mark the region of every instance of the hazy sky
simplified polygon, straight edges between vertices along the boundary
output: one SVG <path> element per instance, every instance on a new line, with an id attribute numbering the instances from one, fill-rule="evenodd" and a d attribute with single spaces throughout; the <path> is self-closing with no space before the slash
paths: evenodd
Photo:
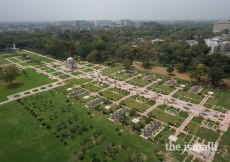
<path id="1" fill-rule="evenodd" d="M 69 20 L 93 20 L 102 19 L 117 20 L 121 19 L 142 20 L 169 20 L 194 19 L 198 20 L 205 19 L 230 19 L 230 0 L 0 0 L 0 21 L 38 21 Z"/>

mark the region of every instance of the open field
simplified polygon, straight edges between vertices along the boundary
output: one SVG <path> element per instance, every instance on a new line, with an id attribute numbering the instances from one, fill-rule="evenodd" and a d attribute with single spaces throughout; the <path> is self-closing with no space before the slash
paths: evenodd
<path id="1" fill-rule="evenodd" d="M 142 104 L 130 98 L 128 98 L 125 100 L 124 101 L 125 106 L 126 106 L 133 109 L 142 110 L 140 111 L 146 110 L 151 107 L 148 105 Z"/>
<path id="2" fill-rule="evenodd" d="M 163 122 L 168 124 L 169 122 L 173 124 L 174 124 L 175 121 L 176 123 L 181 125 L 185 119 L 182 118 L 177 116 L 171 115 L 157 108 L 156 108 L 151 112 L 157 120 L 163 121 Z"/>
<path id="3" fill-rule="evenodd" d="M 142 159 L 147 162 L 157 161 L 155 150 L 160 150 L 164 152 L 164 146 L 154 144 L 147 140 L 141 138 L 135 134 L 131 134 L 129 129 L 109 121 L 96 112 L 85 108 L 77 102 L 70 106 L 65 101 L 67 98 L 55 93 L 45 92 L 37 96 L 35 95 L 26 99 L 22 99 L 23 105 L 22 105 L 17 102 L 12 102 L 6 105 L 0 107 L 0 115 L 1 119 L 0 123 L 1 129 L 0 140 L 1 144 L 0 148 L 1 152 L 0 155 L 1 161 L 17 161 L 19 158 L 24 161 L 78 161 L 79 153 L 84 157 L 84 161 L 91 161 L 91 152 L 95 153 L 97 159 L 101 159 L 100 152 L 106 149 L 106 144 L 110 144 L 112 140 L 115 142 L 115 146 L 117 146 L 118 152 L 115 156 L 117 161 L 123 161 L 127 155 L 132 155 L 135 151 L 139 153 Z M 39 127 L 43 124 L 34 118 L 30 111 L 26 110 L 25 106 L 32 103 L 37 106 L 32 109 L 36 112 L 40 106 L 42 111 L 46 109 L 46 111 L 47 112 L 41 111 L 40 117 L 44 118 L 44 122 L 49 123 L 49 129 L 45 126 Z M 83 124 L 89 129 L 83 131 L 81 135 L 75 134 L 73 139 L 61 135 L 64 133 L 76 124 L 80 126 Z M 63 121 L 68 123 L 68 115 L 72 122 L 60 131 L 56 131 L 57 124 Z M 45 103 L 50 100 L 50 98 L 54 99 L 51 104 L 53 108 L 51 109 L 46 106 L 41 106 Z M 123 130 L 122 135 L 118 136 L 115 130 L 117 127 Z M 92 135 L 100 130 L 101 134 L 99 137 L 104 136 L 104 138 L 97 138 Z M 65 108 L 69 111 L 63 112 L 61 111 L 62 104 Z M 78 120 L 76 122 L 73 118 L 74 112 L 77 116 Z M 94 143 L 91 139 L 96 138 L 100 143 Z M 82 147 L 86 146 L 86 151 L 82 155 Z M 120 144 L 124 144 L 127 149 L 121 149 Z M 95 114 L 94 117 L 89 118 L 89 114 Z M 107 155 L 104 159 L 112 160 Z M 171 157 L 179 156 L 169 153 Z M 100 125 L 94 124 L 100 122 Z M 12 118 L 12 111 L 13 113 L 14 118 Z M 53 116 L 51 121 L 50 115 Z"/>
<path id="4" fill-rule="evenodd" d="M 122 98 L 123 97 L 125 97 L 119 94 L 116 94 L 110 91 L 111 90 L 106 90 L 102 92 L 102 95 L 107 98 L 110 99 L 114 100 L 118 100 Z"/>
<path id="5" fill-rule="evenodd" d="M 28 74 L 28 78 L 25 78 L 25 76 L 23 76 L 21 71 L 19 71 L 19 74 L 13 82 L 13 85 L 10 85 L 10 83 L 6 83 L 5 81 L 1 79 L 0 82 L 0 87 L 1 91 L 0 96 L 0 101 L 4 101 L 7 100 L 7 96 L 10 95 L 23 91 L 40 86 L 53 82 L 55 81 L 50 79 L 49 79 L 46 75 L 38 73 L 35 70 L 31 69 L 27 69 L 25 70 Z"/>
<path id="6" fill-rule="evenodd" d="M 15 56 L 19 56 L 17 54 L 10 52 L 0 52 L 0 65 L 8 64 L 12 63 L 4 58 L 9 58 Z"/>

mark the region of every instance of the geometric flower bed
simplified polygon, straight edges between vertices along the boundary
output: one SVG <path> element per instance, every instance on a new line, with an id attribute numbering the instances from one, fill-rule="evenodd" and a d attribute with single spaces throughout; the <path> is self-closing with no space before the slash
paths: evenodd
<path id="1" fill-rule="evenodd" d="M 111 119 L 114 120 L 120 116 L 127 113 L 127 112 L 131 110 L 132 109 L 126 108 L 122 108 L 124 109 L 120 109 L 115 112 L 111 115 Z"/>
<path id="2" fill-rule="evenodd" d="M 146 137 L 150 136 L 151 134 L 152 136 L 153 131 L 157 130 L 158 128 L 159 127 L 163 124 L 159 121 L 158 120 L 155 124 L 151 124 L 146 126 L 143 132 L 143 136 Z"/>

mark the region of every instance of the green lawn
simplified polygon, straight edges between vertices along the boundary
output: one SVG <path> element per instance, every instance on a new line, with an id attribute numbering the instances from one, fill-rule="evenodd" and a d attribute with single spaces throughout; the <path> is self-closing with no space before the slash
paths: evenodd
<path id="1" fill-rule="evenodd" d="M 91 83 L 84 85 L 84 88 L 91 91 L 98 91 L 102 90 L 102 88 L 94 85 L 95 84 L 89 84 Z"/>
<path id="2" fill-rule="evenodd" d="M 9 58 L 15 56 L 19 56 L 17 54 L 9 52 L 0 52 L 0 65 L 8 64 L 12 63 L 4 58 L 8 58 L 9 60 Z"/>
<path id="3" fill-rule="evenodd" d="M 109 67 L 103 70 L 102 69 L 102 74 L 105 76 L 112 74 L 117 70 L 121 70 L 125 69 L 121 66 L 115 66 L 113 67 Z"/>
<path id="4" fill-rule="evenodd" d="M 154 91 L 156 90 L 154 89 L 159 89 L 164 91 L 168 94 L 174 90 L 175 89 L 169 86 L 167 86 L 160 84 L 154 84 L 151 86 L 147 88 Z"/>
<path id="5" fill-rule="evenodd" d="M 111 90 L 106 90 L 102 92 L 102 95 L 107 98 L 110 99 L 114 100 L 118 100 L 122 98 L 123 97 L 125 97 L 119 94 L 116 94 L 110 91 Z"/>
<path id="6" fill-rule="evenodd" d="M 203 119 L 202 117 L 196 116 L 194 117 L 193 117 L 192 121 L 197 123 L 200 124 L 202 123 Z"/>
<path id="7" fill-rule="evenodd" d="M 203 127 L 200 127 L 200 125 L 193 122 L 191 122 L 186 126 L 190 128 L 191 128 L 191 132 L 190 133 L 199 137 L 206 140 L 211 142 L 215 142 L 217 139 L 220 133 L 219 129 L 218 131 L 214 131 L 207 129 Z"/>
<path id="8" fill-rule="evenodd" d="M 230 139 L 229 141 L 230 133 L 230 129 L 228 129 L 228 131 L 224 133 L 224 135 L 222 136 L 219 144 L 217 153 L 215 155 L 214 159 L 217 161 L 221 162 L 225 162 L 229 161 L 230 157 Z"/>
<path id="9" fill-rule="evenodd" d="M 119 125 L 106 119 L 99 113 L 85 108 L 76 101 L 68 107 L 67 98 L 60 93 L 50 93 L 49 91 L 37 95 L 31 96 L 26 99 L 21 99 L 23 105 L 16 102 L 12 102 L 6 105 L 0 106 L 0 132 L 0 158 L 2 162 L 15 161 L 31 161 L 35 162 L 46 161 L 79 161 L 78 156 L 81 152 L 81 150 L 84 146 L 85 152 L 83 161 L 92 161 L 91 152 L 95 153 L 97 159 L 100 161 L 102 160 L 100 153 L 107 148 L 107 145 L 114 141 L 118 151 L 115 161 L 124 161 L 127 155 L 130 156 L 137 151 L 145 162 L 159 161 L 157 159 L 155 150 L 162 151 L 165 156 L 165 146 L 155 144 L 136 135 L 130 132 L 130 128 Z M 74 139 L 69 138 L 69 128 L 82 127 L 83 124 L 87 129 L 81 134 L 73 133 Z M 31 110 L 36 113 L 40 112 L 40 117 L 44 118 L 44 121 L 52 127 L 47 130 L 46 126 L 40 127 L 42 124 L 32 115 Z M 179 161 L 179 155 L 170 152 L 166 154 L 175 161 Z M 69 124 L 58 132 L 55 127 L 59 124 L 64 122 Z M 96 144 L 93 139 L 96 138 L 92 135 L 100 129 L 101 133 L 97 139 L 100 143 Z M 117 127 L 122 130 L 122 135 L 118 136 L 115 130 Z M 29 107 L 30 111 L 26 110 L 25 107 L 31 104 L 35 105 L 33 107 Z M 125 149 L 121 149 L 120 144 L 124 143 L 126 147 Z M 78 119 L 74 121 L 73 114 L 76 114 Z M 113 161 L 107 156 L 105 156 L 106 161 Z M 69 118 L 71 123 L 67 123 Z M 64 140 L 68 145 L 64 145 Z M 61 111 L 64 107 L 65 112 Z M 64 138 L 63 134 L 68 136 Z M 93 116 L 87 114 L 95 114 Z"/>
<path id="10" fill-rule="evenodd" d="M 185 118 L 185 119 L 189 116 L 187 112 L 183 111 L 182 110 L 179 114 L 180 117 Z"/>
<path id="11" fill-rule="evenodd" d="M 151 106 L 143 104 L 140 103 L 130 98 L 129 98 L 125 100 L 124 101 L 125 106 L 126 106 L 133 109 L 142 110 L 146 110 L 150 108 Z"/>
<path id="12" fill-rule="evenodd" d="M 19 65 L 26 66 L 36 66 L 40 64 L 36 62 L 22 62 L 18 64 L 21 64 Z"/>
<path id="13" fill-rule="evenodd" d="M 92 69 L 88 68 L 81 70 L 85 72 L 87 73 L 93 71 Z"/>
<path id="14" fill-rule="evenodd" d="M 122 80 L 122 81 L 127 79 L 131 77 L 130 76 L 122 74 L 114 74 L 116 75 L 111 75 L 111 77 L 113 77 L 115 79 L 120 80 L 118 79 Z"/>
<path id="15" fill-rule="evenodd" d="M 182 118 L 177 116 L 171 115 L 167 113 L 166 113 L 163 111 L 157 108 L 155 108 L 152 112 L 154 116 L 156 119 L 161 121 L 165 123 L 169 123 L 169 122 L 173 124 L 174 124 L 175 121 L 176 123 L 181 125 L 185 119 Z"/>
<path id="16" fill-rule="evenodd" d="M 21 71 L 19 71 L 19 77 L 18 75 L 14 81 L 13 80 L 13 85 L 10 85 L 10 83 L 6 83 L 4 80 L 0 80 L 0 91 L 1 89 L 0 97 L 0 101 L 4 101 L 7 100 L 7 96 L 10 95 L 23 91 L 47 84 L 55 81 L 50 79 L 46 76 L 46 75 L 38 73 L 35 70 L 31 69 L 27 69 L 25 70 L 28 74 L 28 79 L 27 79 L 23 76 Z"/>
<path id="17" fill-rule="evenodd" d="M 91 79 L 81 78 L 80 79 L 76 79 L 76 84 L 83 84 L 91 81 Z"/>
<path id="18" fill-rule="evenodd" d="M 184 95 L 184 97 L 191 98 L 196 101 L 200 103 L 203 99 L 204 97 L 201 96 L 197 94 L 190 92 L 183 91 L 179 91 L 172 96 L 176 98 L 179 96 L 179 97 L 183 97 Z"/>
<path id="19" fill-rule="evenodd" d="M 135 85 L 140 85 L 140 87 L 143 87 L 151 83 L 147 81 L 142 79 L 135 78 L 128 81 L 128 83 Z"/>
<path id="20" fill-rule="evenodd" d="M 54 62 L 54 60 L 41 56 L 39 55 L 34 54 L 30 55 L 31 58 L 38 59 L 44 62 L 49 63 Z"/>
<path id="21" fill-rule="evenodd" d="M 15 63 L 22 62 L 12 57 L 7 59 L 9 59 L 9 60 Z"/>

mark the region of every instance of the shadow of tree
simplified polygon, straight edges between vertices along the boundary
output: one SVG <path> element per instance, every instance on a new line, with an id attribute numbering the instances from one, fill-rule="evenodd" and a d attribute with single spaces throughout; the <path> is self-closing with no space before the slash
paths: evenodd
<path id="1" fill-rule="evenodd" d="M 16 89 L 22 86 L 23 85 L 25 84 L 22 82 L 17 83 L 19 82 L 16 82 L 15 84 L 14 82 L 12 86 L 10 83 L 7 85 L 6 86 L 7 89 Z"/>

